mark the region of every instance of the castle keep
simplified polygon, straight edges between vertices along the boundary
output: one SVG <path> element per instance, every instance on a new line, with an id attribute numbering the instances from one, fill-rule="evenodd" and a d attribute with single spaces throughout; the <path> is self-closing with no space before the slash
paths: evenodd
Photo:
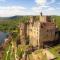
<path id="1" fill-rule="evenodd" d="M 20 40 L 21 44 L 28 44 L 33 46 L 34 47 L 42 47 L 44 44 L 44 42 L 51 41 L 55 40 L 56 35 L 55 34 L 56 30 L 56 26 L 54 21 L 52 19 L 51 21 L 51 16 L 43 16 L 41 12 L 41 15 L 37 17 L 38 16 L 30 16 L 30 20 L 29 21 L 25 23 L 21 23 L 20 26 Z"/>

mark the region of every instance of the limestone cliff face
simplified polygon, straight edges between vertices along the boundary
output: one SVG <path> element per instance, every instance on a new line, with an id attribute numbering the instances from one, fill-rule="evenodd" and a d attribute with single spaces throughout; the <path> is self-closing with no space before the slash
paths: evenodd
<path id="1" fill-rule="evenodd" d="M 28 38 L 29 44 L 30 45 L 35 46 L 33 47 L 38 47 L 43 46 L 43 43 L 47 41 L 53 41 L 55 38 L 56 27 L 55 23 L 51 21 L 51 17 L 49 16 L 41 16 L 43 15 L 37 17 L 35 16 L 30 16 L 30 20 L 28 22 L 20 24 L 20 40 L 22 44 L 25 44 L 27 40 L 26 38 Z"/>
<path id="2" fill-rule="evenodd" d="M 22 60 L 47 60 L 47 58 L 46 54 L 43 54 L 43 51 L 38 50 L 40 51 L 36 50 L 38 51 L 33 52 L 30 54 L 23 54 Z"/>
<path id="3" fill-rule="evenodd" d="M 25 41 L 26 35 L 26 30 L 27 32 L 26 27 L 27 26 L 23 23 L 21 23 L 20 26 L 20 40 L 21 44 L 25 44 L 26 43 Z"/>

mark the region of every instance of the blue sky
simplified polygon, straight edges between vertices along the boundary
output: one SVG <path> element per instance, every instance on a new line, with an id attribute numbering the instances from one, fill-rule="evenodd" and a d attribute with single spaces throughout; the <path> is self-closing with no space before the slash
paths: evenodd
<path id="1" fill-rule="evenodd" d="M 39 15 L 41 11 L 42 11 L 44 15 L 60 15 L 60 0 L 0 0 L 0 16 L 3 17 L 11 16 L 18 15 Z"/>

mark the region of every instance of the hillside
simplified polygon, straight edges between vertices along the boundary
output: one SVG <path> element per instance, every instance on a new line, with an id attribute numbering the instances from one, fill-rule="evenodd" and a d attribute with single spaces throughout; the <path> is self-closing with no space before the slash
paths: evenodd
<path id="1" fill-rule="evenodd" d="M 14 16 L 10 17 L 0 17 L 0 31 L 4 31 L 11 30 L 16 30 L 17 26 L 21 23 L 19 22 L 25 22 L 30 18 L 27 16 Z"/>
<path id="2" fill-rule="evenodd" d="M 60 16 L 54 16 L 52 17 L 56 20 L 56 24 L 59 28 L 60 31 Z"/>

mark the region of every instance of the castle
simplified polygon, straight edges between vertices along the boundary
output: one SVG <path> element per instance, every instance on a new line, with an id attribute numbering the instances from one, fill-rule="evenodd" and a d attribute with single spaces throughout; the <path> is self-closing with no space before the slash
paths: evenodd
<path id="1" fill-rule="evenodd" d="M 51 16 L 43 16 L 41 12 L 41 15 L 37 17 L 38 16 L 30 16 L 30 20 L 28 22 L 24 23 L 20 23 L 20 29 L 19 27 L 20 31 L 20 40 L 21 44 L 28 44 L 34 47 L 39 47 L 39 48 L 43 46 L 44 44 L 44 42 L 52 41 L 55 40 L 56 34 L 55 34 L 57 27 L 56 29 L 56 25 L 54 21 L 54 20 L 51 19 Z"/>

